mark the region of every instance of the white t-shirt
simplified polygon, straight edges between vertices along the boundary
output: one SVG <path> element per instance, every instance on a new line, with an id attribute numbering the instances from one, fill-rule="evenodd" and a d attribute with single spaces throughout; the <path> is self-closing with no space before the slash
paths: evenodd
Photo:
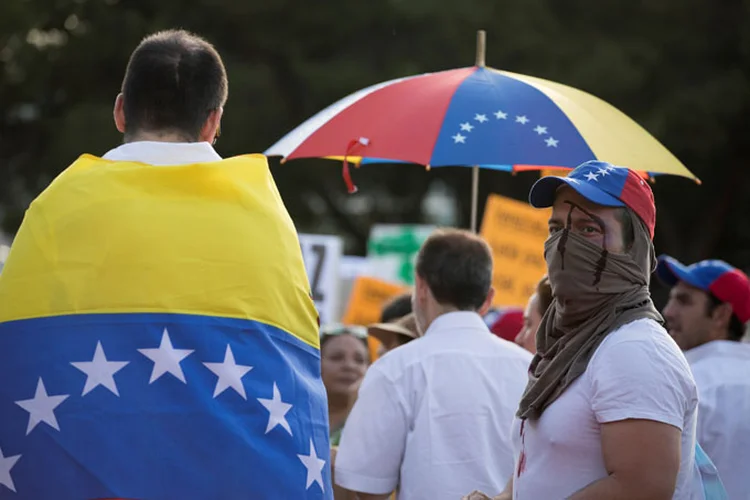
<path id="1" fill-rule="evenodd" d="M 731 341 L 713 341 L 687 351 L 685 355 L 693 372 L 699 393 L 698 441 L 715 465 L 726 490 L 729 499 L 750 499 L 750 345 Z"/>
<path id="2" fill-rule="evenodd" d="M 425 336 L 389 352 L 370 367 L 361 386 L 358 399 L 345 424 L 335 464 L 335 481 L 348 490 L 384 495 L 399 487 L 398 499 L 456 500 L 476 489 L 495 495 L 502 491 L 513 470 L 511 425 L 526 383 L 531 355 L 523 349 L 492 334 L 479 315 L 467 312 L 456 312 L 440 316 L 428 329 Z"/>
<path id="3" fill-rule="evenodd" d="M 609 334 L 595 352 L 585 372 L 567 388 L 565 392 L 545 410 L 539 420 L 514 421 L 513 436 L 517 451 L 513 490 L 514 500 L 562 499 L 607 476 L 601 448 L 601 424 L 629 419 L 646 419 L 670 424 L 682 430 L 681 461 L 674 500 L 703 500 L 704 496 L 698 469 L 694 461 L 698 399 L 697 390 L 686 359 L 674 341 L 658 323 L 648 319 L 641 319 L 625 325 Z"/>

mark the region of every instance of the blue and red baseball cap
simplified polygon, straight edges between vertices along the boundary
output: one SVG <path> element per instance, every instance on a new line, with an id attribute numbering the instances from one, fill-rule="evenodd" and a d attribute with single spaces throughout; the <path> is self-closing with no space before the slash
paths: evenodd
<path id="1" fill-rule="evenodd" d="M 603 161 L 587 161 L 570 172 L 567 177 L 548 176 L 540 179 L 533 185 L 529 194 L 529 203 L 536 208 L 544 208 L 553 206 L 557 189 L 563 185 L 569 186 L 582 196 L 593 203 L 609 207 L 628 207 L 644 222 L 653 240 L 656 220 L 656 211 L 653 193 L 648 183 L 636 172 L 625 167 L 615 166 Z"/>
<path id="2" fill-rule="evenodd" d="M 721 260 L 706 260 L 687 266 L 667 255 L 660 255 L 658 259 L 656 271 L 657 277 L 668 286 L 673 286 L 681 281 L 691 286 L 712 294 L 718 299 L 731 305 L 734 313 L 741 322 L 745 323 L 750 320 L 750 281 L 745 273 L 740 270 Z"/>

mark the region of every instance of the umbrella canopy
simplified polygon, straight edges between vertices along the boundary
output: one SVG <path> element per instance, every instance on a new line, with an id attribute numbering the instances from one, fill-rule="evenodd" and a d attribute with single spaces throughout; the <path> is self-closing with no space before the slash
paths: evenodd
<path id="1" fill-rule="evenodd" d="M 588 160 L 599 159 L 649 174 L 672 174 L 698 180 L 685 166 L 649 133 L 626 115 L 601 99 L 574 88 L 542 79 L 479 66 L 474 66 L 392 80 L 366 88 L 344 98 L 318 113 L 290 132 L 264 153 L 269 156 L 282 156 L 285 160 L 315 157 L 347 159 L 356 163 L 399 162 L 422 164 L 433 167 L 452 166 L 477 166 L 508 171 L 516 171 L 552 168 L 572 168 Z"/>

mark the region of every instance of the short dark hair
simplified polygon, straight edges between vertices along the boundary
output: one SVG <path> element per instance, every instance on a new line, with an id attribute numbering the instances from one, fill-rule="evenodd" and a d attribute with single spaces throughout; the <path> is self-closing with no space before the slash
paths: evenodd
<path id="1" fill-rule="evenodd" d="M 638 217 L 635 214 L 631 216 L 630 209 L 626 207 L 622 207 L 615 212 L 617 218 L 621 224 L 622 230 L 623 240 L 625 251 L 630 250 L 635 240 L 635 236 L 632 216 Z"/>
<path id="2" fill-rule="evenodd" d="M 544 315 L 551 304 L 553 297 L 551 287 L 548 276 L 546 275 L 537 283 L 536 290 L 538 310 L 541 316 L 545 316 Z"/>
<path id="3" fill-rule="evenodd" d="M 383 308 L 381 312 L 380 323 L 387 323 L 405 316 L 412 312 L 411 295 L 410 293 L 405 293 L 390 300 Z"/>
<path id="4" fill-rule="evenodd" d="M 130 57 L 121 89 L 124 99 L 124 108 L 126 136 L 142 131 L 167 131 L 180 134 L 190 141 L 197 141 L 201 130 L 211 112 L 225 105 L 228 93 L 228 82 L 225 68 L 219 54 L 211 44 L 197 35 L 181 30 L 169 30 L 155 33 L 143 39 Z"/>
<path id="5" fill-rule="evenodd" d="M 440 304 L 452 306 L 460 310 L 478 310 L 484 303 L 491 287 L 492 277 L 492 255 L 488 244 L 480 237 L 467 231 L 452 229 L 443 229 L 435 232 L 426 239 L 417 256 L 416 271 L 417 275 L 426 282 L 434 297 Z"/>
<path id="6" fill-rule="evenodd" d="M 728 329 L 728 340 L 735 341 L 740 341 L 744 335 L 745 331 L 745 325 L 740 320 L 733 311 Z M 715 296 L 713 293 L 707 292 L 708 299 L 706 312 L 709 317 L 716 308 L 725 302 Z"/>

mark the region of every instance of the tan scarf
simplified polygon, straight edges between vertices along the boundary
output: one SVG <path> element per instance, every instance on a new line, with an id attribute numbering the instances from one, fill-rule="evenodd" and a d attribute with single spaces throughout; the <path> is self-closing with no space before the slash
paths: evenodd
<path id="1" fill-rule="evenodd" d="M 610 253 L 570 230 L 570 216 L 567 227 L 551 235 L 545 243 L 545 257 L 554 299 L 543 318 L 537 333 L 537 350 L 529 369 L 529 380 L 517 413 L 518 418 L 538 419 L 544 410 L 558 398 L 573 381 L 583 374 L 594 352 L 608 334 L 623 325 L 642 318 L 650 318 L 662 324 L 663 319 L 652 303 L 648 287 L 651 274 L 655 267 L 655 252 L 645 224 L 628 209 L 634 228 L 634 242 L 627 254 Z"/>

